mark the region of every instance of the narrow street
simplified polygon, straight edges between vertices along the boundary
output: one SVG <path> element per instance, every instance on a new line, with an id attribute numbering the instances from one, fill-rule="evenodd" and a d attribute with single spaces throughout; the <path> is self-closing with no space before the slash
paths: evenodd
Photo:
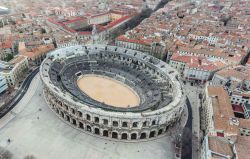
<path id="1" fill-rule="evenodd" d="M 39 71 L 39 67 L 35 69 L 34 68 L 33 72 L 30 73 L 23 82 L 22 84 L 16 92 L 13 98 L 7 103 L 2 106 L 0 110 L 0 119 L 15 107 L 16 104 L 20 101 L 27 91 L 32 80 Z"/>
<path id="2" fill-rule="evenodd" d="M 199 154 L 200 152 L 198 151 L 200 146 L 201 146 L 200 143 L 201 134 L 200 133 L 200 111 L 199 113 L 200 108 L 200 104 L 199 93 L 201 93 L 202 89 L 202 87 L 196 85 L 192 86 L 190 85 L 192 84 L 187 82 L 185 85 L 185 87 L 186 93 L 190 103 L 192 110 L 192 159 L 199 159 L 200 154 Z"/>

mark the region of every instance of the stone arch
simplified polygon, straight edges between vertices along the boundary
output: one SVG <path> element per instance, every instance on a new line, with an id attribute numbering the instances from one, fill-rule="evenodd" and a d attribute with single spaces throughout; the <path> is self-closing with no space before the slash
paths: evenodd
<path id="1" fill-rule="evenodd" d="M 118 121 L 113 121 L 113 126 L 118 127 Z"/>
<path id="2" fill-rule="evenodd" d="M 165 129 L 166 132 L 169 128 L 169 125 L 167 125 Z"/>
<path id="3" fill-rule="evenodd" d="M 78 111 L 78 116 L 81 117 L 83 116 L 82 112 Z"/>
<path id="4" fill-rule="evenodd" d="M 138 127 L 138 122 L 133 122 L 132 127 Z"/>
<path id="5" fill-rule="evenodd" d="M 71 108 L 71 113 L 74 114 L 75 114 L 75 109 L 73 108 Z"/>
<path id="6" fill-rule="evenodd" d="M 84 126 L 82 122 L 79 122 L 79 128 L 84 129 Z"/>
<path id="7" fill-rule="evenodd" d="M 76 120 L 74 119 L 72 119 L 72 124 L 76 126 Z"/>
<path id="8" fill-rule="evenodd" d="M 95 123 L 99 123 L 99 117 L 94 117 L 94 121 Z"/>
<path id="9" fill-rule="evenodd" d="M 91 116 L 88 114 L 87 113 L 86 118 L 89 122 L 91 120 Z"/>
<path id="10" fill-rule="evenodd" d="M 147 133 L 146 132 L 142 132 L 140 136 L 140 139 L 146 139 L 147 137 Z"/>
<path id="11" fill-rule="evenodd" d="M 128 122 L 122 122 L 122 127 L 128 127 Z"/>
<path id="12" fill-rule="evenodd" d="M 155 137 L 156 131 L 154 130 L 150 132 L 149 137 L 150 138 Z"/>
<path id="13" fill-rule="evenodd" d="M 94 131 L 95 134 L 99 135 L 100 133 L 100 132 L 99 128 L 95 128 Z"/>
<path id="14" fill-rule="evenodd" d="M 61 112 L 61 117 L 64 118 L 64 112 Z"/>
<path id="15" fill-rule="evenodd" d="M 151 125 L 156 125 L 156 120 L 153 120 Z"/>
<path id="16" fill-rule="evenodd" d="M 133 140 L 137 139 L 137 134 L 136 133 L 132 133 L 131 136 L 131 140 Z"/>
<path id="17" fill-rule="evenodd" d="M 91 126 L 87 125 L 86 130 L 90 132 L 92 132 L 92 130 Z"/>
<path id="18" fill-rule="evenodd" d="M 103 136 L 108 137 L 108 130 L 103 130 Z"/>
<path id="19" fill-rule="evenodd" d="M 103 119 L 103 123 L 104 125 L 108 125 L 108 120 L 107 119 Z"/>
<path id="20" fill-rule="evenodd" d="M 144 121 L 142 125 L 142 127 L 147 127 L 148 123 L 147 121 Z"/>
<path id="21" fill-rule="evenodd" d="M 67 114 L 66 119 L 69 123 L 70 122 L 70 118 Z"/>
<path id="22" fill-rule="evenodd" d="M 122 133 L 121 138 L 121 139 L 126 140 L 128 139 L 128 134 L 127 133 Z"/>
<path id="23" fill-rule="evenodd" d="M 159 129 L 158 134 L 159 135 L 161 135 L 163 133 L 163 129 Z"/>
<path id="24" fill-rule="evenodd" d="M 118 133 L 116 132 L 112 132 L 112 138 L 113 138 L 117 139 L 118 137 Z"/>

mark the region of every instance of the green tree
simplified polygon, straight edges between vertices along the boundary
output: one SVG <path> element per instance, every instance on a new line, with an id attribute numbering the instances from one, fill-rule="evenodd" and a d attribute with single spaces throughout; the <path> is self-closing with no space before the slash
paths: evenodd
<path id="1" fill-rule="evenodd" d="M 42 34 L 45 34 L 46 32 L 46 31 L 43 27 L 41 30 Z"/>
<path id="2" fill-rule="evenodd" d="M 7 54 L 7 55 L 4 59 L 4 61 L 8 61 L 7 62 L 14 58 L 15 57 L 11 54 Z"/>

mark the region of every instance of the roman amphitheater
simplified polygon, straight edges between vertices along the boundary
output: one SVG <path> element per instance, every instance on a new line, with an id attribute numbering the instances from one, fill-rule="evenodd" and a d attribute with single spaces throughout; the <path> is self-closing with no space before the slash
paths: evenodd
<path id="1" fill-rule="evenodd" d="M 131 50 L 114 46 L 102 45 L 77 45 L 58 49 L 50 53 L 43 62 L 40 68 L 40 74 L 43 84 L 45 99 L 48 105 L 57 115 L 61 119 L 73 127 L 79 130 L 92 135 L 115 140 L 134 141 L 149 140 L 163 135 L 180 119 L 185 103 L 185 97 L 182 86 L 178 73 L 172 68 L 165 63 L 151 56 L 138 51 Z"/>

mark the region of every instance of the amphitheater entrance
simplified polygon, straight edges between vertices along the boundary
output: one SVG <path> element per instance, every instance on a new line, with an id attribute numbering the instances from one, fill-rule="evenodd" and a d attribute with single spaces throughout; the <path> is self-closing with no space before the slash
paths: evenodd
<path id="1" fill-rule="evenodd" d="M 158 131 L 158 135 L 161 135 L 163 131 L 163 129 L 161 129 Z"/>
<path id="2" fill-rule="evenodd" d="M 77 84 L 81 91 L 83 92 L 93 99 L 102 103 L 116 107 L 120 107 L 124 108 L 135 107 L 139 105 L 140 103 L 140 98 L 139 96 L 134 90 L 124 83 L 109 77 L 105 76 L 90 74 L 86 75 L 82 75 L 77 81 Z"/>
<path id="3" fill-rule="evenodd" d="M 134 133 L 132 134 L 131 135 L 131 139 L 133 140 L 137 139 L 137 135 L 138 134 Z"/>
<path id="4" fill-rule="evenodd" d="M 95 128 L 94 131 L 95 134 L 99 135 L 100 133 L 99 129 L 97 128 Z"/>
<path id="5" fill-rule="evenodd" d="M 118 137 L 118 133 L 116 132 L 112 132 L 112 138 L 113 138 L 117 139 Z"/>
<path id="6" fill-rule="evenodd" d="M 91 126 L 87 125 L 87 131 L 91 132 Z"/>
<path id="7" fill-rule="evenodd" d="M 108 131 L 106 130 L 103 131 L 103 136 L 108 137 Z"/>
<path id="8" fill-rule="evenodd" d="M 140 139 L 146 139 L 146 133 L 144 132 L 142 133 L 141 134 Z"/>
<path id="9" fill-rule="evenodd" d="M 82 122 L 79 122 L 79 127 L 82 129 L 84 129 L 84 126 Z"/>
<path id="10" fill-rule="evenodd" d="M 127 133 L 123 133 L 121 139 L 122 139 L 126 140 L 128 137 Z"/>
<path id="11" fill-rule="evenodd" d="M 155 135 L 155 131 L 151 131 L 149 137 L 150 138 L 154 137 Z"/>

